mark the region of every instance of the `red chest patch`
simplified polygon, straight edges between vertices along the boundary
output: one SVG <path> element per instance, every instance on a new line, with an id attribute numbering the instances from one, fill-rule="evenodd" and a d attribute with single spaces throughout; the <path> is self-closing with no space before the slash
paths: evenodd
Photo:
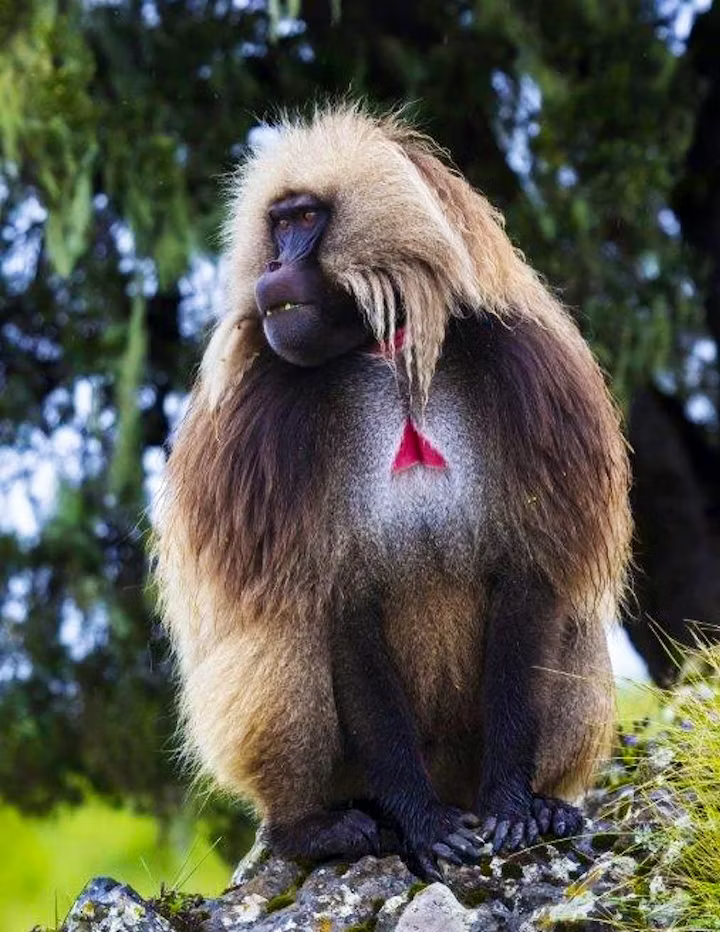
<path id="1" fill-rule="evenodd" d="M 392 472 L 396 473 L 404 471 L 416 465 L 420 465 L 434 469 L 443 469 L 448 467 L 446 461 L 440 452 L 436 450 L 427 438 L 421 435 L 408 418 L 405 426 L 401 442 L 393 463 Z"/>
<path id="2" fill-rule="evenodd" d="M 417 464 L 432 469 L 447 469 L 447 462 L 440 452 L 419 432 L 409 418 L 406 422 L 400 445 L 393 462 L 392 473 L 404 472 Z M 400 326 L 395 332 L 392 345 L 388 342 L 377 343 L 373 348 L 373 352 L 391 359 L 404 348 L 405 328 Z"/>

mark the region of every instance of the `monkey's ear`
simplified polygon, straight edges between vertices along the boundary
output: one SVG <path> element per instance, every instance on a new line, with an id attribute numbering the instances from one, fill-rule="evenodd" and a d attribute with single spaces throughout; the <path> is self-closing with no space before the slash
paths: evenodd
<path id="1" fill-rule="evenodd" d="M 199 389 L 205 393 L 210 408 L 215 409 L 221 402 L 227 391 L 238 384 L 264 345 L 260 322 L 256 317 L 239 317 L 235 314 L 228 314 L 218 322 L 212 335 L 202 361 L 199 378 Z"/>

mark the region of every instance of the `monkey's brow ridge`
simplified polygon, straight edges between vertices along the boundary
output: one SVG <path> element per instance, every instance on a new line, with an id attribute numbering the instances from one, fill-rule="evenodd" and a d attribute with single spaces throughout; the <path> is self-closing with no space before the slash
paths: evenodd
<path id="1" fill-rule="evenodd" d="M 279 219 L 287 215 L 309 209 L 329 211 L 329 207 L 313 194 L 307 193 L 292 195 L 280 199 L 272 203 L 269 208 L 268 213 L 269 217 L 274 220 Z"/>

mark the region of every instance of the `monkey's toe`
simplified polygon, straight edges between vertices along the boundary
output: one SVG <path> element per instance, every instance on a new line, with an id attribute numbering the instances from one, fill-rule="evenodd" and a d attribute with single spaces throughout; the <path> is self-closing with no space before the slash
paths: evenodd
<path id="1" fill-rule="evenodd" d="M 354 860 L 369 854 L 378 855 L 380 848 L 380 834 L 378 824 L 372 817 L 357 809 L 326 811 L 315 813 L 289 825 L 270 824 L 268 831 L 271 846 L 276 853 L 286 857 L 314 860 L 341 859 Z"/>
<path id="2" fill-rule="evenodd" d="M 534 843 L 539 835 L 537 821 L 529 814 L 520 815 L 514 814 L 507 817 L 497 816 L 490 816 L 484 822 L 479 831 L 480 837 L 491 843 L 493 853 L 497 853 L 503 850 L 510 852 L 518 850 Z"/>
<path id="3" fill-rule="evenodd" d="M 423 823 L 422 827 L 413 831 L 405 836 L 405 850 L 404 859 L 413 872 L 424 879 L 432 881 L 442 880 L 442 875 L 439 869 L 438 858 L 454 865 L 477 862 L 482 853 L 482 841 L 470 827 L 478 824 L 478 820 L 474 815 L 452 807 L 438 806 Z"/>
<path id="4" fill-rule="evenodd" d="M 511 852 L 535 843 L 540 836 L 551 835 L 558 837 L 565 837 L 577 834 L 583 828 L 583 816 L 577 808 L 562 800 L 553 797 L 533 796 L 527 808 L 509 807 L 487 816 L 480 827 L 478 834 L 486 841 L 491 843 L 494 854 L 503 851 Z"/>
<path id="5" fill-rule="evenodd" d="M 584 822 L 582 814 L 578 808 L 560 799 L 553 797 L 534 796 L 532 804 L 533 812 L 541 833 L 546 834 L 551 833 L 558 837 L 565 837 L 578 834 L 582 830 Z"/>

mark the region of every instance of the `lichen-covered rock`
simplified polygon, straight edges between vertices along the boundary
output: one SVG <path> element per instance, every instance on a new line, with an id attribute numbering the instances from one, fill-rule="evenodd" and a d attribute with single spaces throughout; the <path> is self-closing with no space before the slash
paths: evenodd
<path id="1" fill-rule="evenodd" d="M 64 925 L 65 932 L 126 932 L 174 932 L 174 928 L 169 921 L 157 912 L 132 889 L 110 878 L 100 877 L 90 881 L 82 891 L 73 906 Z"/>
<path id="2" fill-rule="evenodd" d="M 90 882 L 77 900 L 63 932 L 296 932 L 525 932 L 539 932 L 559 925 L 574 932 L 604 932 L 613 925 L 642 918 L 648 928 L 666 928 L 681 917 L 684 903 L 678 891 L 667 887 L 665 879 L 678 853 L 662 843 L 663 834 L 656 829 L 669 821 L 682 826 L 685 815 L 672 791 L 658 785 L 649 793 L 633 781 L 636 767 L 648 765 L 634 744 L 627 745 L 627 760 L 614 764 L 602 785 L 590 793 L 585 806 L 591 818 L 582 837 L 538 845 L 505 857 L 493 856 L 488 845 L 479 864 L 443 867 L 445 883 L 421 884 L 398 857 L 366 857 L 353 864 L 328 863 L 311 868 L 270 856 L 261 830 L 254 846 L 233 875 L 230 888 L 220 897 L 205 900 L 171 892 L 147 903 L 127 887 L 105 879 Z"/>
<path id="3" fill-rule="evenodd" d="M 377 929 L 379 913 L 385 906 L 386 930 L 395 929 L 396 920 L 393 916 L 393 900 L 398 909 L 407 902 L 408 892 L 416 880 L 398 857 L 381 859 L 366 857 L 352 864 L 330 864 L 319 866 L 305 876 L 297 866 L 277 858 L 270 857 L 255 862 L 250 870 L 251 876 L 216 900 L 205 902 L 211 918 L 202 929 L 232 932 L 251 927 L 254 932 L 275 932 L 279 930 L 316 930 L 320 932 L 334 932 L 347 929 Z M 234 880 L 247 876 L 247 867 L 243 864 L 234 876 Z"/>
<path id="4" fill-rule="evenodd" d="M 166 898 L 146 903 L 126 887 L 88 886 L 75 906 L 68 925 L 68 932 L 221 932 L 305 932 L 472 932 L 495 932 L 504 929 L 532 932 L 561 920 L 580 930 L 594 929 L 594 921 L 611 918 L 604 902 L 608 891 L 631 875 L 638 865 L 633 858 L 607 850 L 605 841 L 596 852 L 589 837 L 584 842 L 547 844 L 503 858 L 488 854 L 478 865 L 444 866 L 446 884 L 422 885 L 398 857 L 366 857 L 353 864 L 326 863 L 308 873 L 299 866 L 254 849 L 248 862 L 242 864 L 233 876 L 234 886 L 215 899 L 179 901 L 169 910 Z"/>
<path id="5" fill-rule="evenodd" d="M 473 923 L 473 913 L 461 905 L 447 886 L 440 883 L 434 883 L 418 894 L 402 914 L 395 928 L 397 932 L 468 932 Z"/>

